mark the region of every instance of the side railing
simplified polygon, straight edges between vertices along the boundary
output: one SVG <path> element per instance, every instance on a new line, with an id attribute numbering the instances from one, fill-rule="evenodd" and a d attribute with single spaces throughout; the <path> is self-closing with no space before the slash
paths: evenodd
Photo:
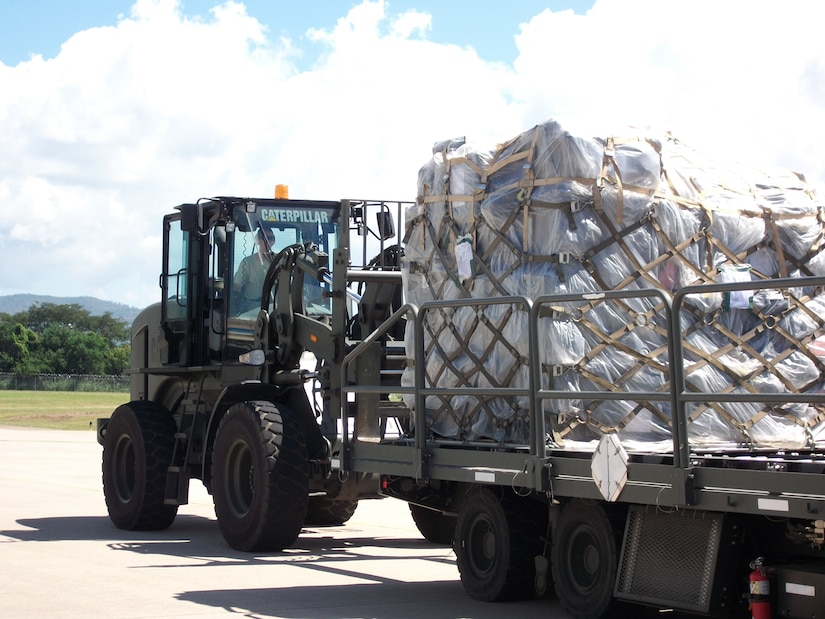
<path id="1" fill-rule="evenodd" d="M 547 474 L 541 470 L 554 458 L 565 458 L 568 452 L 564 442 L 554 443 L 554 438 L 567 428 L 553 411 L 553 402 L 575 400 L 593 403 L 593 408 L 604 403 L 638 403 L 636 409 L 656 408 L 672 446 L 666 456 L 672 457 L 671 474 L 658 473 L 648 495 L 665 504 L 686 505 L 695 504 L 694 488 L 725 484 L 724 470 L 696 473 L 702 447 L 692 444 L 690 428 L 702 414 L 725 416 L 724 405 L 747 403 L 778 410 L 791 404 L 808 405 L 825 412 L 825 393 L 810 386 L 796 393 L 791 389 L 770 391 L 733 384 L 723 389 L 703 389 L 688 378 L 691 371 L 704 364 L 723 374 L 726 368 L 713 351 L 705 353 L 705 358 L 691 358 L 695 351 L 685 339 L 717 319 L 723 323 L 732 316 L 724 307 L 705 314 L 691 299 L 764 289 L 775 290 L 793 300 L 789 307 L 809 317 L 812 327 L 795 344 L 808 347 L 825 334 L 825 317 L 808 307 L 809 291 L 825 287 L 825 276 L 704 285 L 684 288 L 673 295 L 660 289 L 548 294 L 533 299 L 506 297 L 427 302 L 418 307 L 407 303 L 345 357 L 342 367 L 344 393 L 394 393 L 413 401 L 414 429 L 410 436 L 416 453 L 410 469 L 424 477 L 432 454 L 443 450 L 445 460 L 458 470 L 464 462 L 494 461 L 503 468 L 511 467 L 512 484 L 546 491 Z M 486 310 L 505 307 L 527 316 L 527 343 L 509 341 L 504 333 L 499 343 L 529 370 L 526 384 L 479 384 L 437 385 L 426 371 L 434 333 L 425 333 L 428 316 L 440 312 L 452 319 L 456 308 L 481 316 Z M 556 377 L 557 368 L 545 362 L 547 319 L 585 321 L 590 310 L 606 303 L 620 308 L 627 324 L 607 333 L 593 330 L 638 365 L 649 362 L 659 381 L 654 388 L 641 389 L 624 375 L 610 385 L 576 390 L 551 388 L 550 378 Z M 428 399 L 442 403 L 469 397 L 480 403 L 503 397 L 530 403 L 522 414 L 530 427 L 528 444 L 487 437 L 481 440 L 433 435 L 432 418 L 428 419 Z M 398 321 L 406 318 L 413 326 L 413 385 L 392 387 L 348 385 L 349 366 Z M 733 417 L 729 420 L 735 432 L 741 431 L 743 439 L 731 451 L 744 458 L 754 453 L 747 430 L 766 416 L 759 412 L 752 421 L 737 423 Z M 751 365 L 772 362 L 753 349 L 750 331 L 720 348 L 725 355 L 740 348 L 748 353 Z M 654 330 L 661 345 L 653 351 L 633 350 L 627 335 L 638 329 Z M 468 342 L 451 342 L 456 351 L 439 350 L 435 358 L 446 352 L 464 356 L 479 368 L 487 362 L 485 345 L 470 350 Z M 753 314 L 750 319 L 760 324 L 752 329 L 781 332 L 791 310 L 769 319 Z M 763 483 L 752 466 L 740 476 L 745 492 L 755 492 Z M 588 470 L 580 453 L 571 467 L 584 490 Z M 792 491 L 803 495 L 814 476 L 807 475 L 792 484 Z M 807 349 L 799 352 L 821 370 L 822 363 Z M 733 508 L 734 501 L 716 489 L 723 507 Z M 505 459 L 503 452 L 520 452 L 520 457 Z M 443 333 L 456 328 L 446 320 Z M 579 428 L 601 429 L 581 422 Z M 723 324 L 718 331 L 725 336 L 727 327 Z M 606 343 L 594 342 L 591 351 Z M 436 450 L 442 444 L 454 449 Z M 810 449 L 821 449 L 812 441 Z M 738 484 L 739 477 L 728 477 Z M 344 442 L 351 438 L 345 431 Z"/>
<path id="2" fill-rule="evenodd" d="M 795 302 L 786 304 L 786 310 L 773 315 L 767 315 L 762 322 L 737 338 L 733 333 L 731 342 L 722 349 L 720 353 L 731 346 L 747 350 L 748 357 L 760 362 L 766 371 L 770 365 L 774 374 L 782 374 L 782 370 L 777 367 L 777 359 L 781 361 L 789 358 L 789 354 L 796 353 L 807 356 L 813 354 L 802 349 L 815 341 L 817 337 L 825 336 L 825 316 L 804 304 L 809 295 L 802 293 L 800 298 L 794 295 Z M 775 392 L 758 391 L 754 389 L 702 391 L 694 385 L 688 390 L 685 363 L 674 363 L 671 367 L 674 394 L 675 416 L 678 433 L 674 432 L 674 453 L 679 453 L 680 457 L 676 464 L 687 467 L 686 455 L 692 450 L 687 430 L 689 416 L 687 409 L 690 404 L 721 403 L 765 404 L 780 407 L 793 403 L 825 405 L 825 393 L 814 389 L 795 392 L 789 389 Z M 674 294 L 672 302 L 674 321 L 671 358 L 680 360 L 685 358 L 685 317 L 691 315 L 686 310 L 686 305 L 692 297 L 716 294 L 724 295 L 766 289 L 777 291 L 785 299 L 789 290 L 825 288 L 825 277 L 804 278 L 786 278 L 760 281 L 734 282 L 685 287 Z M 750 339 L 772 331 L 782 332 L 779 338 L 783 342 L 778 346 L 771 347 L 774 358 L 768 358 L 754 348 Z M 812 318 L 810 330 L 797 335 L 781 325 L 783 321 L 790 319 L 793 312 Z M 812 449 L 817 446 L 812 442 L 806 446 Z M 823 378 L 820 370 L 819 381 Z"/>
<path id="3" fill-rule="evenodd" d="M 551 316 L 576 321 L 582 318 L 581 306 L 594 306 L 611 300 L 625 302 L 631 299 L 647 299 L 657 303 L 659 316 L 663 314 L 664 324 L 658 327 L 668 333 L 673 333 L 673 314 L 670 295 L 663 290 L 651 288 L 631 291 L 603 291 L 587 293 L 560 293 L 541 296 L 534 300 L 530 317 L 531 350 L 537 360 L 540 347 L 540 319 Z M 629 391 L 616 388 L 612 390 L 580 390 L 575 393 L 576 399 L 600 402 L 611 400 L 629 400 L 651 402 L 665 402 L 676 408 L 675 394 L 666 381 L 658 391 Z M 534 409 L 543 410 L 545 402 L 552 400 L 569 400 L 572 392 L 565 390 L 542 388 L 541 362 L 531 363 L 535 402 Z M 548 446 L 545 436 L 554 434 L 557 430 L 555 418 L 551 416 L 551 429 L 546 427 L 544 415 L 536 415 L 535 452 L 539 458 L 547 458 Z M 680 424 L 674 424 L 674 446 L 682 443 Z M 635 318 L 638 322 L 637 326 L 644 327 L 649 319 L 641 312 L 637 312 Z M 672 342 L 668 341 L 667 365 L 672 366 L 673 355 Z"/>

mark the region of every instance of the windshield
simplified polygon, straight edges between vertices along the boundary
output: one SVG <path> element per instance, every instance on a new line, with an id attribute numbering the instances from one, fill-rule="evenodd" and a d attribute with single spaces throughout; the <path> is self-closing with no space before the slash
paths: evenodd
<path id="1" fill-rule="evenodd" d="M 232 314 L 236 316 L 256 315 L 261 305 L 261 294 L 264 278 L 271 262 L 282 249 L 295 244 L 306 245 L 310 242 L 329 256 L 337 247 L 340 209 L 335 208 L 289 203 L 275 205 L 259 205 L 255 208 L 237 209 L 235 217 L 236 229 L 234 233 Z M 324 294 L 330 287 L 306 277 L 304 284 L 304 302 L 308 315 L 327 316 L 331 314 L 330 297 Z"/>

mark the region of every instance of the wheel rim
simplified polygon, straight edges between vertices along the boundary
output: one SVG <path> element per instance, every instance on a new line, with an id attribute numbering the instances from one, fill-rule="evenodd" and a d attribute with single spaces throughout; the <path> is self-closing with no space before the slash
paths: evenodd
<path id="1" fill-rule="evenodd" d="M 254 494 L 254 468 L 252 462 L 252 455 L 246 443 L 241 440 L 237 440 L 230 447 L 226 460 L 224 475 L 228 506 L 234 517 L 239 518 L 246 516 L 249 512 Z"/>
<path id="2" fill-rule="evenodd" d="M 602 553 L 593 530 L 588 527 L 579 527 L 571 536 L 567 561 L 567 570 L 573 587 L 579 594 L 587 594 L 594 590 L 599 582 Z"/>
<path id="3" fill-rule="evenodd" d="M 115 491 L 118 498 L 121 502 L 126 503 L 130 501 L 134 495 L 135 491 L 136 477 L 136 459 L 134 445 L 128 435 L 123 435 L 118 439 L 114 453 L 114 472 L 113 479 Z"/>
<path id="4" fill-rule="evenodd" d="M 497 541 L 496 534 L 493 524 L 489 518 L 482 514 L 477 516 L 471 524 L 467 538 L 469 547 L 468 557 L 471 569 L 477 577 L 483 577 L 491 572 L 495 564 Z"/>

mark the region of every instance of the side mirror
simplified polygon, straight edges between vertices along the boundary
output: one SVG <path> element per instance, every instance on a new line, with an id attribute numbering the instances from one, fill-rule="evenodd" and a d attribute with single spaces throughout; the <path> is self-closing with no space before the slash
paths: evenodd
<path id="1" fill-rule="evenodd" d="M 378 234 L 381 240 L 388 240 L 394 238 L 396 233 L 395 230 L 394 221 L 391 213 L 387 210 L 381 210 L 376 213 L 378 232 Z"/>
<path id="2" fill-rule="evenodd" d="M 203 228 L 203 211 L 200 204 L 182 204 L 177 207 L 181 212 L 181 230 L 188 232 L 200 232 Z"/>

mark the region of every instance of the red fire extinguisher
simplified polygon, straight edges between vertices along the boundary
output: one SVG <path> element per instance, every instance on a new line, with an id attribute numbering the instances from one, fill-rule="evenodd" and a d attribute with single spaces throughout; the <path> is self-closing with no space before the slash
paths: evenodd
<path id="1" fill-rule="evenodd" d="M 759 557 L 750 563 L 750 567 L 752 571 L 749 576 L 749 607 L 752 614 L 752 619 L 771 619 L 770 588 L 770 582 L 764 564 L 764 557 Z"/>

